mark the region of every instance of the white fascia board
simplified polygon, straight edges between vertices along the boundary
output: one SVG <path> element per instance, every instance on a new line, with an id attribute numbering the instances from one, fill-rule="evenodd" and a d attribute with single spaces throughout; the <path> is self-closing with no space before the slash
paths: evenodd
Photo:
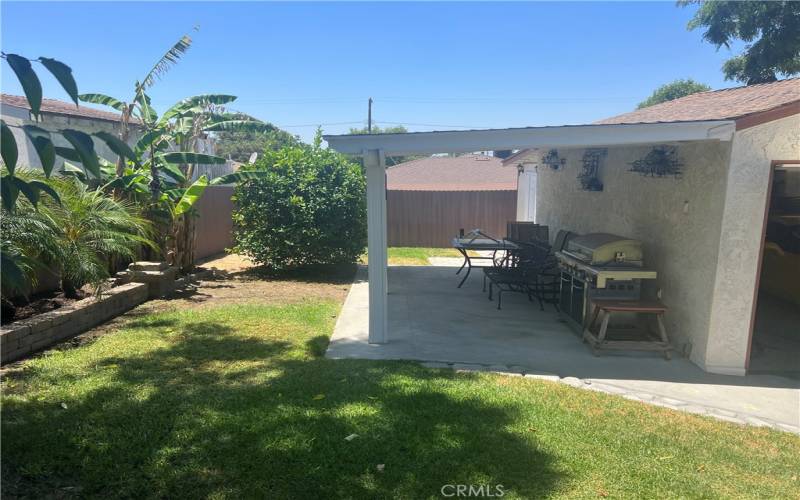
<path id="1" fill-rule="evenodd" d="M 621 145 L 713 140 L 730 141 L 735 130 L 735 122 L 728 120 L 677 122 L 641 124 L 606 124 L 476 130 L 423 132 L 396 134 L 327 135 L 323 137 L 332 149 L 346 154 L 360 155 L 366 150 L 382 150 L 385 155 L 401 155 L 472 152 L 483 150 L 509 150 L 534 148 L 583 147 L 597 147 Z"/>

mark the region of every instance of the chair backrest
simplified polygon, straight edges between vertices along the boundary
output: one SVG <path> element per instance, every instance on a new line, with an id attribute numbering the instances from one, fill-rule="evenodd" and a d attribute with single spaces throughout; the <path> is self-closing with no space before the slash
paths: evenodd
<path id="1" fill-rule="evenodd" d="M 526 243 L 534 241 L 549 241 L 549 230 L 548 226 L 538 224 L 533 222 L 515 221 L 507 221 L 507 239 L 513 241 Z"/>

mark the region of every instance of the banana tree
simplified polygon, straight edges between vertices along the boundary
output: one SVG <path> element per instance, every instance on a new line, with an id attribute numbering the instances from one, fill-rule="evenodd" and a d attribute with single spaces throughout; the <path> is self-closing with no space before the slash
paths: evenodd
<path id="1" fill-rule="evenodd" d="M 261 174 L 257 172 L 236 173 L 209 181 L 205 176 L 196 177 L 195 166 L 206 164 L 223 164 L 227 161 L 221 157 L 200 152 L 201 141 L 214 131 L 227 130 L 265 130 L 270 126 L 247 115 L 227 113 L 222 105 L 235 101 L 236 96 L 220 94 L 207 94 L 187 98 L 170 107 L 160 118 L 152 108 L 147 111 L 148 120 L 143 122 L 145 131 L 133 148 L 119 151 L 124 161 L 123 169 L 116 168 L 115 176 L 109 178 L 107 165 L 102 170 L 106 174 L 104 188 L 146 203 L 152 221 L 162 228 L 161 234 L 169 236 L 161 242 L 162 253 L 167 261 L 185 271 L 191 270 L 194 258 L 195 215 L 193 207 L 208 185 L 234 182 Z M 73 175 L 80 176 L 80 172 L 70 163 L 69 168 Z M 147 94 L 142 92 L 140 102 L 150 102 Z M 149 192 L 149 199 L 145 199 L 144 194 Z"/>
<path id="2" fill-rule="evenodd" d="M 200 153 L 201 141 L 214 131 L 227 130 L 266 130 L 269 125 L 246 115 L 228 113 L 223 106 L 235 100 L 236 96 L 221 94 L 205 94 L 184 99 L 168 109 L 157 122 L 155 127 L 138 142 L 136 149 L 140 151 L 150 148 L 152 157 L 161 160 L 167 177 L 178 183 L 178 188 L 169 191 L 175 193 L 171 239 L 169 259 L 183 270 L 190 270 L 194 262 L 195 216 L 193 205 L 202 195 L 209 182 L 201 175 L 193 184 L 187 185 L 195 177 L 195 169 L 198 164 L 225 164 L 225 159 L 217 156 Z M 211 184 L 234 182 L 240 180 L 244 174 L 234 174 L 213 180 Z M 171 146 L 178 151 L 163 153 L 156 151 Z"/>
<path id="3" fill-rule="evenodd" d="M 145 92 L 158 80 L 171 69 L 188 50 L 191 46 L 192 40 L 188 35 L 184 35 L 166 51 L 150 69 L 142 80 L 135 82 L 133 98 L 128 102 L 100 93 L 91 93 L 81 94 L 76 97 L 84 102 L 109 106 L 121 113 L 121 122 L 119 138 L 121 142 L 127 144 L 130 137 L 130 125 L 132 119 L 136 119 L 147 128 L 155 124 L 157 115 L 151 105 L 151 101 Z M 125 169 L 125 159 L 120 155 L 117 165 L 116 176 L 122 176 Z"/>

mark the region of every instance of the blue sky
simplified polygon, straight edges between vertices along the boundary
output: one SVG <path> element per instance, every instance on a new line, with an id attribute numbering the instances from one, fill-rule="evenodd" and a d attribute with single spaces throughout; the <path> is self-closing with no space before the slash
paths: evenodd
<path id="1" fill-rule="evenodd" d="M 402 123 L 413 131 L 584 123 L 630 110 L 660 84 L 688 76 L 718 89 L 736 84 L 724 81 L 719 67 L 731 53 L 702 42 L 700 31 L 687 32 L 686 25 L 695 8 L 678 8 L 674 2 L 614 3 L 199 3 L 17 3 L 4 1 L 1 5 L 3 51 L 32 57 L 51 56 L 72 66 L 80 92 L 100 92 L 128 100 L 135 80 L 140 79 L 159 56 L 184 33 L 190 33 L 195 42 L 187 54 L 149 93 L 159 111 L 181 98 L 202 93 L 225 93 L 240 96 L 232 107 L 276 124 L 308 141 L 319 123 L 326 133 L 340 133 L 365 122 L 367 97 L 375 98 L 373 118 L 380 125 Z M 21 94 L 21 89 L 6 65 L 2 67 L 2 92 Z M 49 74 L 42 78 L 47 97 L 67 98 Z"/>

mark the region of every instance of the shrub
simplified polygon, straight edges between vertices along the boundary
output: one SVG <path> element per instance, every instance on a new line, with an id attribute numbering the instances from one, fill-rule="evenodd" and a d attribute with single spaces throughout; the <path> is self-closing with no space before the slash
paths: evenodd
<path id="1" fill-rule="evenodd" d="M 266 171 L 265 177 L 244 182 L 236 188 L 234 197 L 237 207 L 233 215 L 235 230 L 235 252 L 245 254 L 258 263 L 274 269 L 319 264 L 354 263 L 363 252 L 366 245 L 366 217 L 365 180 L 360 167 L 338 153 L 321 148 L 317 140 L 314 146 L 289 147 L 276 151 L 266 151 L 251 169 Z"/>

